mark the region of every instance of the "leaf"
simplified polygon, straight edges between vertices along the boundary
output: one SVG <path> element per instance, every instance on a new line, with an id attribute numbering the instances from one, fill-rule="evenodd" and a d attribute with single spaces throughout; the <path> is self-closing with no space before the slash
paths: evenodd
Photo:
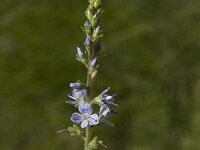
<path id="1" fill-rule="evenodd" d="M 98 145 L 97 141 L 97 137 L 96 138 L 95 136 L 89 144 L 89 149 L 93 150 L 91 149 L 97 149 Z"/>
<path id="2" fill-rule="evenodd" d="M 71 136 L 80 136 L 81 135 L 81 131 L 79 127 L 78 126 L 74 124 L 73 127 L 68 127 L 68 130 Z"/>
<path id="3" fill-rule="evenodd" d="M 107 146 L 103 144 L 103 141 L 98 141 L 99 142 L 97 143 L 105 148 L 109 148 Z"/>
<path id="4" fill-rule="evenodd" d="M 92 150 L 97 149 L 98 145 L 100 145 L 104 147 L 105 148 L 107 148 L 107 146 L 103 144 L 103 141 L 99 140 L 98 142 L 97 137 L 98 136 L 94 137 L 90 143 L 89 144 L 89 150 Z"/>

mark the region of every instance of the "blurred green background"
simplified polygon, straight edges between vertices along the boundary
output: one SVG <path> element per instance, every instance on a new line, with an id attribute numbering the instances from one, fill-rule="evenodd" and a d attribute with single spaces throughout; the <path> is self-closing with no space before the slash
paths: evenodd
<path id="1" fill-rule="evenodd" d="M 96 127 L 94 132 L 109 146 L 108 150 L 200 150 L 200 49 L 200 0 L 103 0 L 104 11 L 101 22 L 105 35 L 103 39 L 104 50 L 100 59 L 100 73 L 94 85 L 94 93 L 96 94 L 104 90 L 107 86 L 111 86 L 111 93 L 118 92 L 117 101 L 119 114 L 110 120 L 117 126 L 115 128 L 107 127 Z M 87 0 L 0 0 L 0 7 L 0 116 L 1 120 L 0 127 L 0 150 L 81 150 L 82 142 L 79 138 L 71 137 L 66 133 L 57 134 L 56 131 L 63 129 L 71 125 L 70 116 L 75 109 L 65 104 L 67 94 L 71 92 L 68 84 L 79 79 L 85 82 L 86 74 L 84 67 L 75 60 L 76 46 L 82 46 L 85 36 L 80 28 L 85 20 L 84 12 L 87 5 Z"/>

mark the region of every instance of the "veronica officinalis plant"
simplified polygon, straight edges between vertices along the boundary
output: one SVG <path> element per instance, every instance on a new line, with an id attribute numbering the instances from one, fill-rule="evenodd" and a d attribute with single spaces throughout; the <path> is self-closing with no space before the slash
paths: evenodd
<path id="1" fill-rule="evenodd" d="M 71 121 L 75 124 L 71 127 L 68 127 L 67 131 L 68 130 L 72 136 L 79 136 L 83 138 L 84 144 L 84 150 L 90 150 L 97 149 L 98 145 L 102 145 L 102 146 L 106 147 L 101 140 L 98 139 L 97 136 L 91 138 L 91 129 L 102 124 L 106 124 L 113 127 L 115 125 L 106 119 L 114 114 L 110 109 L 110 105 L 118 106 L 114 102 L 116 94 L 112 95 L 108 94 L 110 87 L 106 89 L 97 96 L 95 97 L 92 96 L 92 85 L 95 78 L 98 72 L 98 66 L 99 68 L 98 59 L 99 54 L 102 49 L 101 43 L 101 39 L 103 36 L 101 27 L 99 26 L 99 22 L 100 16 L 102 12 L 101 5 L 101 0 L 88 0 L 89 4 L 87 9 L 85 13 L 87 19 L 82 28 L 86 35 L 86 38 L 84 44 L 84 48 L 77 47 L 76 59 L 80 62 L 86 67 L 87 71 L 87 79 L 86 83 L 79 81 L 69 84 L 72 90 L 72 94 L 68 95 L 69 100 L 66 103 L 74 106 L 77 110 L 77 111 L 71 114 Z M 93 112 L 93 106 L 95 105 L 100 109 L 96 112 Z"/>

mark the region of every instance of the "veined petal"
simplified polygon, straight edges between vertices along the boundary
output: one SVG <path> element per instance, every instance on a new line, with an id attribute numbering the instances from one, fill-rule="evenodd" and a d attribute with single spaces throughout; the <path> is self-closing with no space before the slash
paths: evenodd
<path id="1" fill-rule="evenodd" d="M 81 128 L 84 128 L 88 126 L 88 120 L 84 120 L 81 124 Z"/>
<path id="2" fill-rule="evenodd" d="M 101 122 L 108 125 L 112 127 L 114 127 L 114 124 L 104 118 L 103 119 L 102 117 Z"/>
<path id="3" fill-rule="evenodd" d="M 83 121 L 83 116 L 80 114 L 76 112 L 77 113 L 73 113 L 71 117 L 71 120 L 75 123 L 77 124 Z"/>
<path id="4" fill-rule="evenodd" d="M 102 100 L 104 104 L 108 105 L 111 104 L 117 106 L 119 105 L 114 103 L 114 97 L 113 99 L 106 101 L 107 100 Z"/>
<path id="5" fill-rule="evenodd" d="M 99 123 L 98 115 L 96 114 L 92 114 L 94 115 L 90 115 L 88 119 L 90 125 L 95 125 Z"/>
<path id="6" fill-rule="evenodd" d="M 110 87 L 107 88 L 107 89 L 103 91 L 100 95 L 103 97 L 110 89 Z"/>
<path id="7" fill-rule="evenodd" d="M 107 100 L 111 100 L 113 97 L 109 95 L 104 98 Z"/>
<path id="8" fill-rule="evenodd" d="M 72 91 L 72 96 L 76 99 L 81 99 L 85 97 L 87 93 L 87 90 L 85 89 L 80 90 L 74 89 Z"/>
<path id="9" fill-rule="evenodd" d="M 69 100 L 71 101 L 66 101 L 67 104 L 74 105 L 77 103 L 75 100 Z"/>
<path id="10" fill-rule="evenodd" d="M 91 104 L 90 104 L 86 102 L 82 103 L 79 105 L 79 111 L 83 114 L 91 115 L 89 114 L 91 114 L 93 110 Z"/>
<path id="11" fill-rule="evenodd" d="M 99 113 L 101 115 L 106 116 L 110 111 L 109 107 L 105 105 L 106 106 L 101 107 Z"/>

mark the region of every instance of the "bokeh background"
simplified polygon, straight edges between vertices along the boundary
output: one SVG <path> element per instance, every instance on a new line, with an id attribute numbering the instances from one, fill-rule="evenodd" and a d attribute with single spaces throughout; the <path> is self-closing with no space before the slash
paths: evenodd
<path id="1" fill-rule="evenodd" d="M 115 128 L 107 127 L 96 127 L 94 133 L 98 135 L 111 150 L 200 150 L 200 51 L 200 0 L 103 0 L 104 11 L 101 22 L 105 35 L 103 39 L 104 49 L 101 54 L 99 75 L 94 85 L 94 95 L 111 85 L 111 93 L 118 92 L 117 101 L 119 114 L 110 120 L 117 126 Z M 82 47 L 85 36 L 80 27 L 85 20 L 84 12 L 87 5 L 87 0 L 0 0 L 0 7 L 0 119 L 0 150 L 81 150 L 82 142 L 79 138 L 71 137 L 66 133 L 57 134 L 56 131 L 60 130 L 72 125 L 70 118 L 74 108 L 65 104 L 67 94 L 71 92 L 67 84 L 78 79 L 85 81 L 86 73 L 84 67 L 75 60 L 76 46 Z"/>

